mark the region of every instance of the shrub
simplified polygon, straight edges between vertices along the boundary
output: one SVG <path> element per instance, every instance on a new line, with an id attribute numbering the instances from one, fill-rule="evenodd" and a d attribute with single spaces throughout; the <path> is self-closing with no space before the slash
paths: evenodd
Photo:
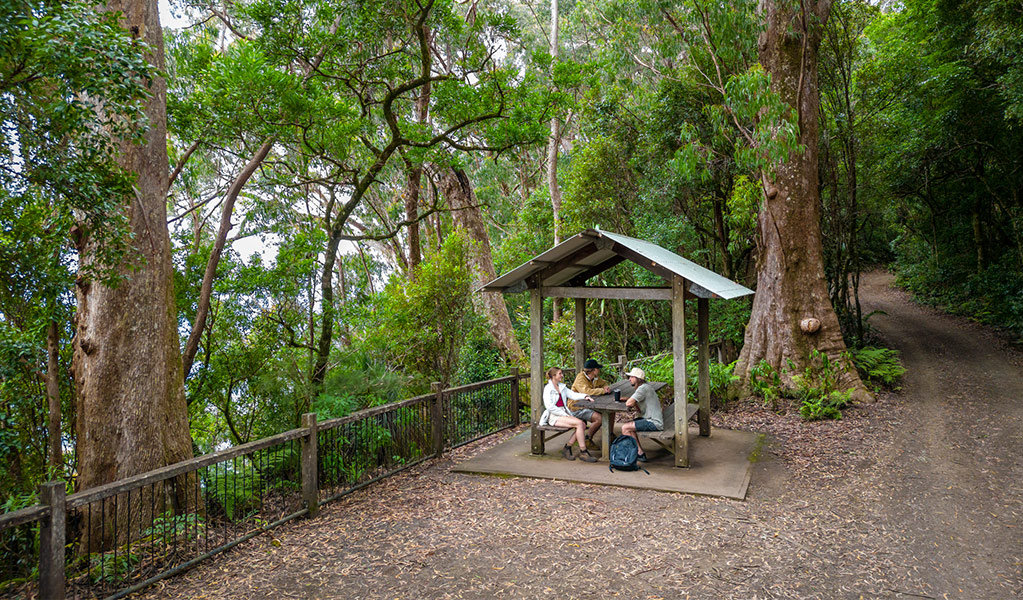
<path id="1" fill-rule="evenodd" d="M 867 346 L 859 349 L 854 349 L 850 351 L 851 358 L 863 378 L 871 382 L 880 383 L 889 388 L 893 388 L 899 379 L 905 374 L 906 370 L 901 363 L 898 352 L 892 349 Z"/>
<path id="2" fill-rule="evenodd" d="M 645 370 L 648 381 L 664 381 L 673 384 L 674 372 L 674 362 L 672 353 L 668 352 L 637 361 L 635 365 Z M 718 363 L 712 360 L 709 365 L 710 385 L 710 393 L 711 397 L 724 401 L 729 386 L 740 378 L 733 374 L 735 363 Z M 687 353 L 686 367 L 687 371 L 687 401 L 691 403 L 698 403 L 699 378 L 697 352 L 696 348 L 691 348 Z"/>
<path id="3" fill-rule="evenodd" d="M 826 355 L 814 349 L 810 355 L 810 364 L 805 368 L 803 373 L 792 376 L 797 398 L 800 402 L 800 414 L 806 420 L 835 419 L 841 418 L 841 410 L 849 404 L 851 397 L 851 390 L 837 390 L 841 365 L 833 361 Z"/>
<path id="4" fill-rule="evenodd" d="M 780 375 L 767 361 L 762 359 L 751 371 L 750 382 L 750 389 L 753 394 L 762 398 L 765 405 L 770 405 L 775 411 L 777 408 L 777 404 L 781 394 L 781 382 Z"/>

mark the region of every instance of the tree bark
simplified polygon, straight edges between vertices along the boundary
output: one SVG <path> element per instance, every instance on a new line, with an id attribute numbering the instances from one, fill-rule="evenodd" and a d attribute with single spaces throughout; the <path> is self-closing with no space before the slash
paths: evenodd
<path id="1" fill-rule="evenodd" d="M 558 117 L 553 116 L 550 123 L 550 134 L 547 157 L 547 176 L 552 209 L 554 242 L 555 246 L 560 243 L 560 219 L 561 195 L 557 177 L 557 170 L 558 150 L 561 139 L 560 124 Z M 553 59 L 552 64 L 556 63 L 559 53 L 559 5 L 558 0 L 551 0 L 551 16 L 550 53 Z M 561 313 L 559 298 L 552 298 L 553 321 L 560 320 Z"/>
<path id="2" fill-rule="evenodd" d="M 420 230 L 418 218 L 418 211 L 422 174 L 423 169 L 421 165 L 409 163 L 408 167 L 407 186 L 405 198 L 405 217 L 408 222 L 408 274 L 410 279 L 415 279 L 417 268 L 421 261 L 421 253 Z"/>
<path id="3" fill-rule="evenodd" d="M 204 273 L 196 313 L 191 332 L 186 344 L 182 359 L 184 378 L 190 373 L 202 333 L 205 327 L 209 311 L 213 282 L 232 224 L 233 208 L 239 194 L 249 179 L 266 157 L 273 145 L 273 140 L 267 140 L 245 166 L 230 187 L 224 199 L 218 233 Z"/>
<path id="4" fill-rule="evenodd" d="M 408 162 L 408 175 L 405 202 L 406 221 L 408 221 L 408 273 L 410 278 L 415 279 L 417 268 L 421 261 L 421 252 L 420 229 L 418 213 L 423 167 L 421 163 L 415 162 Z M 425 124 L 428 118 L 431 89 L 431 82 L 427 80 L 422 87 L 415 103 L 416 119 L 419 124 Z M 432 54 L 428 52 L 423 56 L 422 62 L 425 70 L 429 71 L 432 60 Z M 430 29 L 424 27 L 424 34 L 427 45 L 431 44 L 432 34 Z"/>
<path id="5" fill-rule="evenodd" d="M 481 285 L 496 278 L 496 274 L 490 250 L 491 246 L 489 236 L 474 190 L 466 173 L 459 168 L 445 168 L 438 181 L 441 192 L 447 200 L 456 226 L 466 231 L 471 239 L 477 242 L 471 252 L 472 267 L 475 273 L 476 284 Z M 481 297 L 498 348 L 508 364 L 515 365 L 525 365 L 526 358 L 516 339 L 504 299 L 502 294 L 494 292 L 482 292 Z"/>
<path id="6" fill-rule="evenodd" d="M 61 420 L 61 404 L 59 390 L 59 331 L 56 321 L 50 321 L 47 328 L 47 369 L 45 377 L 45 389 L 48 405 L 48 464 L 51 471 L 51 477 L 61 477 L 63 467 Z"/>
<path id="7" fill-rule="evenodd" d="M 78 488 L 83 490 L 190 458 L 192 453 L 182 375 L 166 204 L 168 185 L 168 161 L 166 149 L 166 81 L 158 76 L 151 83 L 152 95 L 145 108 L 150 125 L 142 144 L 122 143 L 120 164 L 137 176 L 135 193 L 123 203 L 132 236 L 132 252 L 121 265 L 109 265 L 125 277 L 115 288 L 80 276 L 76 288 L 78 307 L 73 366 L 76 384 Z M 161 73 L 164 69 L 163 40 L 156 0 L 110 0 L 105 9 L 122 12 L 123 26 L 153 49 L 148 58 Z M 159 499 L 157 506 L 164 510 L 164 499 L 180 510 L 185 504 L 183 485 L 151 490 Z M 85 227 L 77 242 L 82 266 L 97 264 L 96 245 Z M 125 505 L 116 518 L 125 525 L 116 529 L 122 540 L 138 527 L 138 514 Z M 106 547 L 116 541 L 108 532 L 100 535 L 99 546 Z M 133 502 L 150 501 L 133 498 Z"/>
<path id="8" fill-rule="evenodd" d="M 752 369 L 764 359 L 779 372 L 785 385 L 792 386 L 790 363 L 798 373 L 810 364 L 810 353 L 815 349 L 842 365 L 840 383 L 851 390 L 855 400 L 871 399 L 856 371 L 843 357 L 846 348 L 835 312 L 831 304 L 824 275 L 820 222 L 821 214 L 818 166 L 818 122 L 817 53 L 821 38 L 821 31 L 830 11 L 830 0 L 803 3 L 805 14 L 800 13 L 800 5 L 777 0 L 768 0 L 763 4 L 767 26 L 760 39 L 760 61 L 771 76 L 771 88 L 798 114 L 800 142 L 806 150 L 791 155 L 786 162 L 776 165 L 773 177 L 765 174 L 763 178 L 765 198 L 758 220 L 759 250 L 756 294 L 736 372 L 748 387 Z M 800 320 L 807 317 L 816 317 L 822 323 L 818 332 L 809 335 L 800 330 Z"/>

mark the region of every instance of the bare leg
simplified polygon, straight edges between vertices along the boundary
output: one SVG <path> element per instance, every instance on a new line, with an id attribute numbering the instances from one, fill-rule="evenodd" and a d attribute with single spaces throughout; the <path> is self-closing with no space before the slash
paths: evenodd
<path id="1" fill-rule="evenodd" d="M 638 437 L 636 434 L 635 421 L 631 421 L 622 424 L 622 434 L 627 435 L 635 439 L 637 443 L 638 451 L 638 455 L 643 456 L 644 454 L 643 449 L 639 443 Z"/>
<path id="2" fill-rule="evenodd" d="M 602 417 L 600 413 L 594 412 L 593 415 L 593 419 L 591 422 L 587 432 L 588 437 L 592 438 L 594 434 L 600 427 L 602 423 Z"/>
<path id="3" fill-rule="evenodd" d="M 562 416 L 556 418 L 553 424 L 559 427 L 571 427 L 576 430 L 573 432 L 565 446 L 570 446 L 574 443 L 578 443 L 581 449 L 585 450 L 585 422 L 573 416 Z"/>

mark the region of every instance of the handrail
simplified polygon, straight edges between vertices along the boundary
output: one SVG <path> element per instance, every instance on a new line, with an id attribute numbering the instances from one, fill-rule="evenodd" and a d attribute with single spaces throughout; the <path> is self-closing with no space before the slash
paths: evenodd
<path id="1" fill-rule="evenodd" d="M 444 390 L 444 394 L 463 393 L 472 391 L 500 383 L 510 382 L 517 378 L 515 376 L 507 376 L 505 377 L 479 382 L 464 385 L 446 389 Z M 520 374 L 518 378 L 523 377 Z M 525 374 L 528 378 L 528 373 Z"/>
<path id="2" fill-rule="evenodd" d="M 394 410 L 416 404 L 420 404 L 433 398 L 435 394 L 427 394 L 418 396 L 404 400 L 386 404 L 361 410 L 342 417 L 327 420 L 318 423 L 318 429 L 321 430 L 335 428 L 344 424 L 368 418 Z"/>
<path id="3" fill-rule="evenodd" d="M 308 429 L 300 428 L 209 454 L 183 461 L 144 473 L 75 493 L 67 497 L 67 505 L 69 509 L 152 484 L 208 466 L 285 442 L 301 438 L 308 434 Z"/>
<path id="4" fill-rule="evenodd" d="M 26 523 L 50 517 L 51 507 L 37 504 L 33 506 L 5 513 L 0 515 L 0 530 L 15 527 Z"/>

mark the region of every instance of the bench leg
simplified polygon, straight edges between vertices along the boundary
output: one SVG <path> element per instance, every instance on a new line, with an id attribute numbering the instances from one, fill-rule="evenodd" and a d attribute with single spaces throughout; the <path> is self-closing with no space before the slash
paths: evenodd
<path id="1" fill-rule="evenodd" d="M 688 435 L 688 423 L 684 423 L 681 427 L 676 430 L 674 442 L 675 449 L 674 454 L 676 467 L 689 468 L 688 448 L 689 444 Z"/>
<path id="2" fill-rule="evenodd" d="M 534 455 L 543 455 L 545 452 L 545 439 L 544 432 L 539 429 L 537 425 L 534 422 L 531 426 L 531 453 Z"/>

